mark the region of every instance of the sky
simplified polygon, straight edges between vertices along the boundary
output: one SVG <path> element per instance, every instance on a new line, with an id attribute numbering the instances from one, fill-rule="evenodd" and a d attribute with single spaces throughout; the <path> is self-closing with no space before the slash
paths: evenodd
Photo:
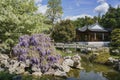
<path id="1" fill-rule="evenodd" d="M 62 0 L 62 4 L 61 5 L 63 9 L 63 12 L 62 19 L 68 19 L 75 20 L 80 17 L 81 19 L 81 17 L 90 16 L 88 17 L 98 16 L 98 13 L 105 14 L 109 8 L 109 4 L 110 5 L 114 7 L 118 7 L 116 6 L 120 5 L 120 0 Z M 45 13 L 48 8 L 47 9 L 47 4 L 48 0 L 35 0 L 35 4 L 38 6 L 38 10 L 37 13 L 41 13 L 45 14 Z"/>

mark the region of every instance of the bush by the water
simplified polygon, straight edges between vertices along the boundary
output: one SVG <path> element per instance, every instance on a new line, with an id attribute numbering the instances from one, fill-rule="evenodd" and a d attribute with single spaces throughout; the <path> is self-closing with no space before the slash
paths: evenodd
<path id="1" fill-rule="evenodd" d="M 40 68 L 42 73 L 44 73 L 48 71 L 52 66 L 55 63 L 57 63 L 60 57 L 60 55 L 57 55 L 55 49 L 55 48 L 53 44 L 51 38 L 44 34 L 36 34 L 31 36 L 26 35 L 22 36 L 19 38 L 19 42 L 13 49 L 14 55 L 17 56 L 18 60 L 21 61 L 25 62 L 26 60 L 30 60 L 30 64 L 32 65 L 36 65 Z"/>
<path id="2" fill-rule="evenodd" d="M 111 55 L 117 55 L 118 56 L 119 55 L 120 57 L 120 29 L 117 28 L 113 30 L 111 34 L 112 34 L 111 39 L 112 40 L 111 43 L 111 48 L 110 49 Z"/>
<path id="3" fill-rule="evenodd" d="M 96 54 L 92 54 L 90 57 L 91 60 L 92 58 L 92 62 L 103 64 L 105 64 L 108 60 L 108 59 L 110 56 L 110 54 L 105 52 L 103 52 Z"/>

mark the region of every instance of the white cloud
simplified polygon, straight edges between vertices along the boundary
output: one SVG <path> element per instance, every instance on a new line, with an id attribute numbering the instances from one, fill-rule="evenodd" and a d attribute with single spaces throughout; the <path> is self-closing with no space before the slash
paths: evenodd
<path id="1" fill-rule="evenodd" d="M 45 14 L 47 9 L 48 9 L 47 6 L 48 5 L 43 5 L 41 4 L 42 0 L 35 0 L 35 4 L 37 5 L 38 9 L 36 13 L 40 13 Z"/>
<path id="2" fill-rule="evenodd" d="M 94 4 L 90 1 L 82 0 L 75 0 L 76 4 L 76 6 L 80 7 L 78 6 L 82 5 L 89 5 Z"/>
<path id="3" fill-rule="evenodd" d="M 45 14 L 48 8 L 47 9 L 47 5 L 43 5 L 39 4 L 38 7 L 38 9 L 36 13 L 40 13 Z"/>
<path id="4" fill-rule="evenodd" d="M 109 8 L 109 4 L 106 2 L 104 1 L 106 0 L 99 0 L 97 1 L 101 4 L 99 5 L 94 9 L 96 11 L 94 12 L 102 13 L 106 13 L 107 12 Z"/>
<path id="5" fill-rule="evenodd" d="M 35 3 L 41 3 L 43 1 L 41 0 L 35 0 Z"/>
<path id="6" fill-rule="evenodd" d="M 115 5 L 115 9 L 116 8 L 120 7 L 120 4 L 116 4 L 118 5 Z"/>
<path id="7" fill-rule="evenodd" d="M 105 0 L 99 0 L 96 2 L 100 2 L 101 3 L 107 1 Z"/>
<path id="8" fill-rule="evenodd" d="M 83 14 L 81 15 L 73 16 L 69 16 L 65 17 L 65 19 L 76 20 L 78 18 L 85 18 L 85 16 L 93 18 L 93 16 L 87 14 Z"/>

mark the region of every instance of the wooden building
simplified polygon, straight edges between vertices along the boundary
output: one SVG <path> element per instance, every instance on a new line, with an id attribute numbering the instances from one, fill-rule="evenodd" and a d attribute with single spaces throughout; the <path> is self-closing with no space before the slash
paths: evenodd
<path id="1" fill-rule="evenodd" d="M 104 41 L 102 42 L 106 41 L 110 41 L 110 37 L 111 31 L 110 29 L 106 29 L 98 24 L 98 23 L 95 24 L 87 26 L 85 26 L 81 28 L 76 29 L 76 41 L 79 42 L 99 42 Z"/>

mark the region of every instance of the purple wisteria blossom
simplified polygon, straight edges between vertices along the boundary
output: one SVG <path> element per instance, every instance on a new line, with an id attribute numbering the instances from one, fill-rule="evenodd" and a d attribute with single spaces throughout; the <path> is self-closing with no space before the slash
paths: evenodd
<path id="1" fill-rule="evenodd" d="M 30 36 L 26 35 L 22 36 L 19 38 L 19 43 L 14 47 L 13 48 L 13 52 L 16 57 L 17 55 L 18 60 L 21 61 L 26 61 L 26 59 L 28 59 L 32 62 L 30 62 L 33 66 L 34 64 L 38 65 L 42 72 L 43 73 L 44 73 L 50 69 L 48 68 L 51 68 L 54 63 L 58 63 L 57 62 L 60 58 L 60 56 L 56 54 L 54 45 L 53 45 L 51 40 L 50 37 L 46 36 L 48 35 L 42 34 L 35 34 Z"/>

